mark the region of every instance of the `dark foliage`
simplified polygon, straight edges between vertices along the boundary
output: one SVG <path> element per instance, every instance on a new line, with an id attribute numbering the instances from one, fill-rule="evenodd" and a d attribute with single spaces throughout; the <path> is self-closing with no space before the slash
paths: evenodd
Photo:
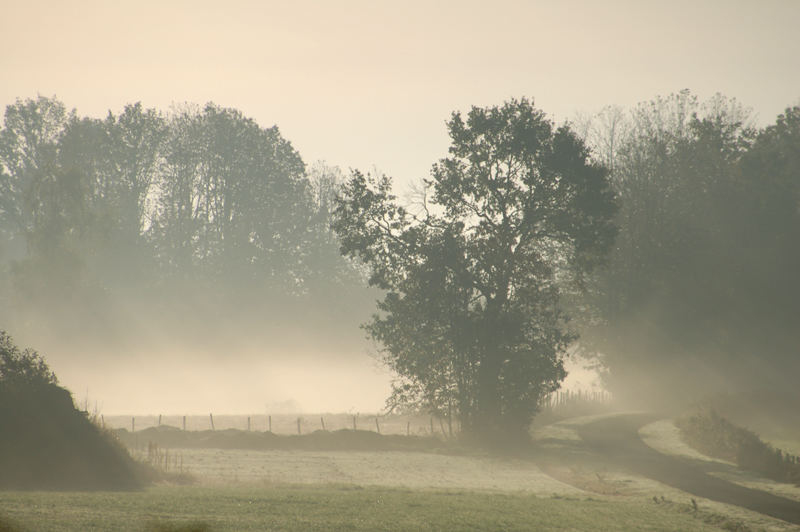
<path id="1" fill-rule="evenodd" d="M 391 192 L 391 179 L 354 173 L 345 186 L 336 211 L 334 227 L 341 240 L 343 253 L 370 266 L 370 283 L 389 292 L 378 306 L 379 312 L 365 328 L 382 346 L 387 364 L 400 376 L 390 406 L 411 402 L 444 415 L 457 415 L 466 434 L 502 445 L 523 438 L 542 397 L 556 389 L 564 377 L 563 356 L 567 346 L 574 338 L 560 304 L 562 290 L 580 285 L 585 274 L 602 261 L 613 239 L 615 202 L 604 167 L 590 163 L 585 146 L 568 127 L 558 128 L 526 99 L 490 108 L 473 108 L 466 117 L 455 112 L 447 125 L 451 139 L 450 155 L 435 164 L 417 205 L 399 206 Z"/>
<path id="2" fill-rule="evenodd" d="M 788 109 L 771 125 L 760 131 L 753 127 L 750 112 L 735 100 L 717 95 L 704 103 L 687 91 L 641 104 L 628 112 L 610 109 L 601 118 L 601 133 L 593 129 L 592 142 L 600 159 L 613 168 L 612 181 L 621 202 L 617 220 L 620 230 L 607 267 L 597 277 L 597 306 L 601 311 L 583 335 L 604 358 L 609 370 L 616 397 L 655 403 L 685 398 L 694 399 L 728 389 L 748 390 L 765 388 L 796 389 L 798 331 L 797 318 L 800 313 L 800 245 L 800 107 Z"/>

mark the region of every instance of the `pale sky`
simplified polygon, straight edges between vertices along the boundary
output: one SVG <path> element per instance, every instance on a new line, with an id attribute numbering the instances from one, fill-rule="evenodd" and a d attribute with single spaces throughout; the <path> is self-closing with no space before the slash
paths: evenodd
<path id="1" fill-rule="evenodd" d="M 800 1 L 646 1 L 531 1 L 527 2 L 305 1 L 70 1 L 0 0 L 0 106 L 38 94 L 56 96 L 83 115 L 99 116 L 135 101 L 165 110 L 174 102 L 214 103 L 238 108 L 265 127 L 276 124 L 309 164 L 321 159 L 345 169 L 376 167 L 403 182 L 426 177 L 431 164 L 446 154 L 448 142 L 444 123 L 452 111 L 500 103 L 511 97 L 531 96 L 537 105 L 560 122 L 578 111 L 595 111 L 608 104 L 628 105 L 688 88 L 704 99 L 718 92 L 738 99 L 758 112 L 760 124 L 768 123 L 787 106 L 800 102 Z"/>
<path id="2" fill-rule="evenodd" d="M 432 163 L 445 155 L 449 144 L 444 123 L 452 111 L 498 104 L 509 98 L 527 96 L 558 121 L 611 104 L 626 106 L 688 88 L 704 100 L 718 91 L 754 108 L 763 126 L 789 105 L 800 103 L 800 0 L 760 1 L 507 1 L 235 1 L 70 1 L 0 0 L 0 107 L 22 98 L 55 95 L 82 115 L 101 117 L 135 101 L 166 111 L 172 103 L 209 101 L 237 108 L 266 128 L 276 123 L 309 165 L 318 159 L 343 168 L 379 169 L 405 184 L 427 176 Z M 294 397 L 289 393 L 223 401 L 223 395 L 244 388 L 241 373 L 215 377 L 219 395 L 203 399 L 193 395 L 188 399 L 199 408 L 223 408 L 229 411 L 259 412 L 259 401 L 297 399 L 309 410 L 379 409 L 388 391 L 388 376 L 377 374 L 372 361 L 361 360 L 335 374 L 316 375 L 312 387 L 320 393 Z M 130 392 L 118 393 L 122 385 L 103 371 L 90 379 L 82 368 L 72 368 L 65 358 L 53 366 L 78 396 L 87 395 L 106 404 L 109 412 L 145 412 L 168 397 L 152 389 L 153 402 L 131 402 L 135 381 Z M 279 372 L 285 387 L 295 389 L 308 376 L 298 369 Z M 163 389 L 175 388 L 167 378 Z M 339 392 L 327 390 L 337 383 Z"/>

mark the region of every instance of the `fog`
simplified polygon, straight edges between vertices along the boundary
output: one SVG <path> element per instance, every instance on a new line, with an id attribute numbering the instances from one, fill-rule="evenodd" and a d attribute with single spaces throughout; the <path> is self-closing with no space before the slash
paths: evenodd
<path id="1" fill-rule="evenodd" d="M 277 127 L 263 127 L 234 108 L 187 105 L 164 111 L 131 104 L 101 120 L 83 117 L 56 98 L 38 96 L 7 107 L 2 135 L 3 202 L 0 250 L 3 324 L 21 345 L 39 349 L 78 402 L 108 414 L 159 413 L 260 413 L 287 405 L 297 412 L 381 411 L 399 376 L 387 367 L 384 346 L 360 326 L 371 321 L 385 290 L 368 287 L 367 279 L 387 266 L 340 254 L 358 235 L 358 227 L 334 227 L 336 202 L 351 176 L 322 162 L 307 164 Z M 569 328 L 579 340 L 558 354 L 574 373 L 562 389 L 599 388 L 565 353 L 580 352 L 597 368 L 621 405 L 678 408 L 719 394 L 769 391 L 778 395 L 794 393 L 797 364 L 797 201 L 791 194 L 795 164 L 783 135 L 797 126 L 796 107 L 767 127 L 756 129 L 751 109 L 721 94 L 704 102 L 687 90 L 626 109 L 610 107 L 595 115 L 577 115 L 571 123 L 589 147 L 593 162 L 607 166 L 618 204 L 614 217 L 616 235 L 606 257 L 588 274 L 580 291 L 560 280 L 561 308 L 575 318 Z"/>
<path id="2" fill-rule="evenodd" d="M 0 0 L 0 531 L 63 530 L 509 530 L 788 530 L 800 525 L 800 1 L 671 0 L 329 1 Z"/>
<path id="3" fill-rule="evenodd" d="M 268 303 L 245 305 L 238 302 L 226 307 L 221 296 L 212 306 L 205 298 L 171 300 L 153 292 L 147 302 L 125 290 L 125 301 L 105 299 L 101 308 L 90 308 L 75 300 L 64 310 L 57 301 L 39 300 L 36 307 L 28 306 L 25 313 L 6 314 L 6 322 L 20 345 L 32 347 L 44 355 L 62 385 L 72 391 L 76 404 L 105 415 L 162 413 L 169 414 L 316 412 L 375 412 L 381 410 L 389 393 L 390 375 L 377 356 L 375 346 L 358 326 L 369 317 L 372 293 L 365 290 L 358 305 L 342 301 L 333 309 L 301 308 L 315 305 L 307 299 L 274 307 L 276 299 Z"/>

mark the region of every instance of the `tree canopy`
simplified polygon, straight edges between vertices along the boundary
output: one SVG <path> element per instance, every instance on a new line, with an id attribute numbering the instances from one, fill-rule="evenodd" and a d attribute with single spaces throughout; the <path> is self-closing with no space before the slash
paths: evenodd
<path id="1" fill-rule="evenodd" d="M 387 364 L 399 375 L 392 402 L 410 402 L 458 415 L 465 432 L 503 438 L 523 435 L 543 396 L 555 390 L 564 376 L 563 357 L 566 347 L 575 339 L 560 304 L 560 291 L 571 285 L 580 284 L 584 275 L 600 263 L 613 242 L 615 201 L 604 166 L 592 163 L 584 143 L 566 126 L 557 127 L 526 98 L 487 108 L 473 107 L 468 114 L 454 113 L 447 125 L 451 140 L 449 155 L 435 164 L 416 204 L 401 206 L 391 192 L 390 178 L 354 172 L 338 200 L 334 227 L 342 243 L 342 252 L 370 265 L 370 283 L 387 291 L 366 331 L 381 344 Z"/>
<path id="2" fill-rule="evenodd" d="M 182 105 L 166 113 L 134 103 L 101 119 L 80 116 L 57 99 L 39 96 L 8 105 L 0 132 L 0 303 L 0 321 L 23 328 L 37 324 L 63 339 L 72 334 L 84 338 L 127 335 L 132 313 L 140 323 L 161 314 L 147 329 L 169 328 L 163 316 L 178 316 L 169 335 L 186 326 L 190 337 L 214 322 L 251 331 L 253 318 L 301 322 L 312 315 L 331 323 L 332 308 L 366 307 L 360 275 L 338 252 L 338 244 L 330 227 L 332 195 L 342 179 L 337 170 L 318 165 L 309 171 L 300 155 L 276 126 L 262 127 L 239 111 L 209 103 L 204 106 Z M 94 327 L 93 334 L 84 334 L 84 327 Z"/>
<path id="3" fill-rule="evenodd" d="M 656 402 L 680 396 L 693 399 L 725 389 L 792 388 L 791 368 L 797 368 L 796 353 L 800 292 L 796 273 L 800 267 L 797 242 L 800 235 L 800 192 L 798 149 L 800 145 L 800 109 L 791 107 L 774 124 L 758 132 L 747 109 L 735 100 L 718 95 L 703 103 L 687 91 L 640 104 L 629 112 L 606 110 L 590 140 L 605 161 L 613 160 L 612 182 L 622 205 L 617 220 L 620 231 L 607 267 L 597 273 L 601 326 L 585 329 L 608 366 L 610 383 L 618 394 Z"/>

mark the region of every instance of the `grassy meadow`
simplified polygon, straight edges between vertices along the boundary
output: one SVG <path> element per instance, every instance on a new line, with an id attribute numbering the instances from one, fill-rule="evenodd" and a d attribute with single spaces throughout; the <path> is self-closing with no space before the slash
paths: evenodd
<path id="1" fill-rule="evenodd" d="M 332 486 L 265 485 L 244 487 L 228 486 L 159 486 L 136 492 L 0 492 L 0 514 L 14 526 L 11 530 L 34 531 L 175 531 L 206 530 L 210 531 L 317 530 L 505 530 L 581 530 L 610 531 L 647 530 L 658 531 L 687 530 L 708 531 L 720 529 L 713 521 L 693 513 L 688 505 L 657 503 L 647 499 L 618 500 L 585 496 L 577 497 L 554 495 L 544 497 L 518 492 L 499 493 L 459 490 L 402 489 L 377 487 L 365 488 L 352 485 Z"/>
<path id="2" fill-rule="evenodd" d="M 426 452 L 386 451 L 276 450 L 191 448 L 170 449 L 171 456 L 180 458 L 181 468 L 195 479 L 194 485 L 158 484 L 140 491 L 86 492 L 0 491 L 0 532 L 77 531 L 166 531 L 331 530 L 598 530 L 685 530 L 794 531 L 793 525 L 746 510 L 698 498 L 696 503 L 688 494 L 627 472 L 612 470 L 583 449 L 574 427 L 597 418 L 589 415 L 535 429 L 531 455 L 504 458 L 447 446 Z M 642 429 L 642 435 L 648 443 L 659 442 L 662 453 L 687 454 L 673 424 L 660 421 Z"/>

